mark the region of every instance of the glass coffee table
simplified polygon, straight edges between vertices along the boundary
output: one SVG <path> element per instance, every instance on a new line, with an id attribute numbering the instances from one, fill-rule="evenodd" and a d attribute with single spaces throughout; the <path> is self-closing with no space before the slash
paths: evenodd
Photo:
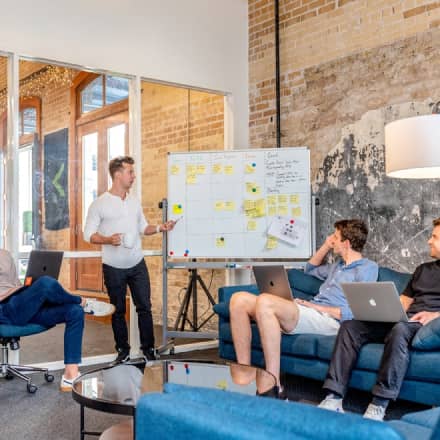
<path id="1" fill-rule="evenodd" d="M 84 440 L 85 435 L 101 436 L 102 439 L 119 438 L 134 439 L 134 420 L 137 401 L 142 394 L 150 392 L 161 392 L 165 383 L 173 383 L 193 386 L 213 388 L 253 395 L 266 392 L 276 384 L 275 376 L 260 368 L 224 361 L 178 360 L 162 360 L 147 363 L 147 365 L 125 364 L 93 370 L 80 376 L 74 383 L 72 393 L 73 399 L 80 404 L 80 439 Z M 85 407 L 109 413 L 132 416 L 133 423 L 125 422 L 117 426 L 117 437 L 112 437 L 111 430 L 107 430 L 103 433 L 85 430 L 84 421 L 84 411 Z"/>

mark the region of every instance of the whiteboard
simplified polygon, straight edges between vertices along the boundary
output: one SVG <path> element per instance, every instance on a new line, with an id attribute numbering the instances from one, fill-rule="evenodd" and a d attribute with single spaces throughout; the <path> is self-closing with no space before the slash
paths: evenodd
<path id="1" fill-rule="evenodd" d="M 178 220 L 173 231 L 169 232 L 167 253 L 170 258 L 307 258 L 311 256 L 311 209 L 310 154 L 307 147 L 180 153 L 168 153 L 168 219 Z"/>

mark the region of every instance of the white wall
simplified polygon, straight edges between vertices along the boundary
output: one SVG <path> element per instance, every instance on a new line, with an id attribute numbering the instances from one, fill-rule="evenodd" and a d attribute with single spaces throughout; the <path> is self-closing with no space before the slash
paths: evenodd
<path id="1" fill-rule="evenodd" d="M 1 2 L 0 31 L 0 50 L 16 52 L 20 55 L 43 58 L 150 78 L 232 93 L 234 117 L 234 147 L 248 147 L 248 35 L 247 0 L 79 0 L 75 1 L 61 0 L 9 0 Z"/>

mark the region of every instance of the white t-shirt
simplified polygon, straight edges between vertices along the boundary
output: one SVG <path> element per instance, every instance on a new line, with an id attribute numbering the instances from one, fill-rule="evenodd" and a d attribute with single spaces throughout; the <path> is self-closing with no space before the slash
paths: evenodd
<path id="1" fill-rule="evenodd" d="M 140 236 L 148 225 L 142 210 L 139 200 L 129 194 L 123 199 L 108 192 L 105 192 L 92 203 L 88 211 L 86 222 L 84 229 L 84 240 L 89 242 L 92 235 L 97 232 L 102 235 L 107 237 L 117 233 L 133 235 L 133 240 L 132 247 L 125 247 L 122 243 L 120 246 L 106 245 L 102 245 L 102 262 L 113 267 L 123 269 L 131 268 L 137 264 L 142 260 L 143 256 Z"/>

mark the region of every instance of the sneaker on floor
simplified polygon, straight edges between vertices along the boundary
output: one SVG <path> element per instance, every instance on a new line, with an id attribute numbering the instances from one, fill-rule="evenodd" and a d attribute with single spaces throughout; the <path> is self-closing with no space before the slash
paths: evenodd
<path id="1" fill-rule="evenodd" d="M 114 366 L 128 362 L 130 360 L 129 351 L 130 350 L 126 350 L 118 349 L 118 353 L 116 358 L 112 363 L 111 361 L 111 366 Z"/>
<path id="2" fill-rule="evenodd" d="M 341 413 L 345 413 L 344 412 L 342 404 L 343 400 L 342 398 L 336 398 L 332 395 L 328 395 L 318 406 L 320 408 L 337 412 Z"/>
<path id="3" fill-rule="evenodd" d="M 72 390 L 73 382 L 80 376 L 80 372 L 75 378 L 71 379 L 65 378 L 65 376 L 63 374 L 61 378 L 60 389 L 63 392 L 69 392 Z"/>
<path id="4" fill-rule="evenodd" d="M 275 386 L 264 392 L 260 393 L 257 391 L 256 395 L 262 397 L 268 397 L 278 399 L 279 397 L 279 387 L 275 385 Z"/>
<path id="5" fill-rule="evenodd" d="M 151 348 L 143 352 L 143 357 L 146 363 L 151 362 L 157 360 L 158 356 L 157 358 L 156 352 L 154 348 Z"/>
<path id="6" fill-rule="evenodd" d="M 111 304 L 94 299 L 87 299 L 85 304 L 83 308 L 84 309 L 84 313 L 93 315 L 98 317 L 107 316 L 113 314 L 115 310 L 115 306 Z"/>
<path id="7" fill-rule="evenodd" d="M 385 414 L 386 410 L 383 406 L 377 405 L 370 403 L 367 408 L 363 416 L 365 418 L 378 421 L 383 421 Z"/>

